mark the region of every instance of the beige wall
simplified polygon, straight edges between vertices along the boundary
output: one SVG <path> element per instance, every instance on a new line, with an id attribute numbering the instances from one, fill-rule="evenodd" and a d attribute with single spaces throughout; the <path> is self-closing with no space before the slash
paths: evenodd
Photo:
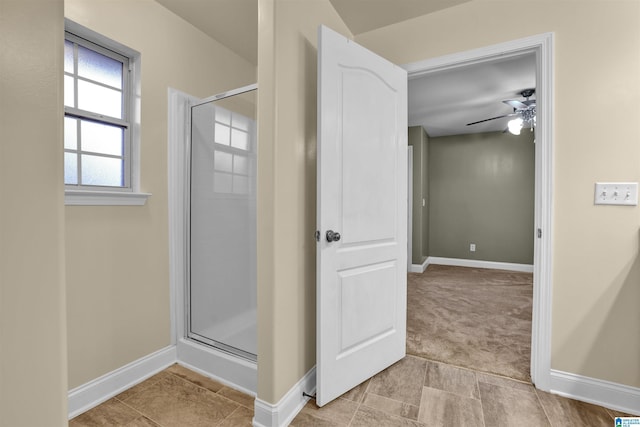
<path id="1" fill-rule="evenodd" d="M 526 264 L 533 264 L 534 208 L 534 173 L 535 159 L 533 133 L 526 129 L 518 136 L 500 132 L 460 135 L 432 138 L 429 142 L 430 159 L 429 163 L 430 223 L 429 228 L 430 256 Z M 468 250 L 471 242 L 476 245 L 475 253 Z"/>
<path id="2" fill-rule="evenodd" d="M 67 406 L 66 401 L 67 379 L 64 267 L 64 233 L 62 144 L 62 58 L 63 0 L 0 0 L 0 296 L 0 427 L 67 426 Z"/>
<path id="3" fill-rule="evenodd" d="M 476 0 L 466 4 L 358 36 L 355 40 L 397 63 L 403 64 L 546 32 L 555 32 L 554 166 L 552 368 L 573 373 L 638 387 L 640 383 L 640 313 L 636 306 L 640 298 L 640 276 L 639 241 L 640 215 L 638 207 L 609 207 L 593 205 L 594 181 L 640 181 L 640 130 L 638 126 L 640 89 L 637 82 L 640 71 L 640 2 L 615 0 L 603 1 Z"/>
<path id="4" fill-rule="evenodd" d="M 69 206 L 65 208 L 66 228 L 66 251 L 69 354 L 69 387 L 73 388 L 170 344 L 167 183 L 167 91 L 169 86 L 201 98 L 256 82 L 256 68 L 152 0 L 65 0 L 65 17 L 140 52 L 142 64 L 141 129 L 141 190 L 153 194 L 144 207 L 89 207 Z"/>
<path id="5" fill-rule="evenodd" d="M 258 93 L 258 116 L 259 138 L 258 165 L 258 398 L 274 404 L 315 364 L 315 242 L 313 238 L 316 222 L 316 112 L 317 26 L 322 23 L 346 35 L 350 34 L 328 0 L 307 1 L 275 0 L 260 0 L 259 4 Z"/>

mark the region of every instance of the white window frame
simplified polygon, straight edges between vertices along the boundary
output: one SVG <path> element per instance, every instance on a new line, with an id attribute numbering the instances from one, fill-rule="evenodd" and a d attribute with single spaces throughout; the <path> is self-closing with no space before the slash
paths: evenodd
<path id="1" fill-rule="evenodd" d="M 144 205 L 151 194 L 140 191 L 140 88 L 140 53 L 93 31 L 65 18 L 65 31 L 69 33 L 74 37 L 85 40 L 98 47 L 97 51 L 101 53 L 102 48 L 128 58 L 128 75 L 123 76 L 127 81 L 125 85 L 127 89 L 123 91 L 123 103 L 124 119 L 127 123 L 128 129 L 125 133 L 125 146 L 124 165 L 126 177 L 124 187 L 106 187 L 65 185 L 65 205 Z M 65 113 L 82 117 L 76 109 L 65 107 Z"/>

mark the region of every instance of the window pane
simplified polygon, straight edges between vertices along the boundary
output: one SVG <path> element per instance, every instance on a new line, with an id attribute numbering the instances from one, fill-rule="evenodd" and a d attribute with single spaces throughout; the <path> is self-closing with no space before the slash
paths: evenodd
<path id="1" fill-rule="evenodd" d="M 64 75 L 64 102 L 65 106 L 75 107 L 74 100 L 74 81 L 73 77 Z"/>
<path id="2" fill-rule="evenodd" d="M 232 161 L 233 157 L 232 154 L 220 151 L 215 151 L 214 158 L 214 169 L 218 171 L 232 172 Z"/>
<path id="3" fill-rule="evenodd" d="M 65 117 L 64 122 L 64 148 L 67 149 L 77 150 L 77 119 L 72 118 L 68 117 Z"/>
<path id="4" fill-rule="evenodd" d="M 64 53 L 65 56 L 64 69 L 65 72 L 73 73 L 74 72 L 73 49 L 73 43 L 67 40 L 65 40 L 65 44 Z"/>
<path id="5" fill-rule="evenodd" d="M 104 87 L 78 79 L 78 108 L 100 114 L 118 118 L 122 118 L 122 92 Z"/>
<path id="6" fill-rule="evenodd" d="M 230 128 L 227 126 L 219 123 L 215 123 L 215 128 L 214 141 L 220 144 L 229 145 L 230 139 Z"/>
<path id="7" fill-rule="evenodd" d="M 65 184 L 76 185 L 78 184 L 77 161 L 77 154 L 73 153 L 64 153 L 64 180 Z"/>
<path id="8" fill-rule="evenodd" d="M 123 156 L 123 129 L 116 126 L 108 125 L 87 121 L 82 121 L 81 126 L 81 150 L 104 154 Z"/>
<path id="9" fill-rule="evenodd" d="M 237 194 L 247 194 L 248 192 L 248 177 L 244 176 L 236 175 L 234 175 L 233 180 L 233 192 Z"/>
<path id="10" fill-rule="evenodd" d="M 248 134 L 247 132 L 235 129 L 232 129 L 231 134 L 231 145 L 236 148 L 244 150 L 249 150 L 249 145 Z"/>
<path id="11" fill-rule="evenodd" d="M 120 187 L 124 186 L 123 177 L 123 160 L 119 159 L 90 155 L 81 155 L 82 169 L 82 185 L 88 185 L 111 186 L 116 186 Z"/>
<path id="12" fill-rule="evenodd" d="M 78 46 L 78 75 L 122 90 L 122 62 L 116 60 L 89 49 L 82 46 Z"/>
<path id="13" fill-rule="evenodd" d="M 245 156 L 234 155 L 234 166 L 233 171 L 235 174 L 239 174 L 248 175 L 248 158 Z"/>
<path id="14" fill-rule="evenodd" d="M 214 175 L 214 192 L 219 193 L 231 193 L 232 187 L 232 175 L 223 173 L 216 172 Z"/>

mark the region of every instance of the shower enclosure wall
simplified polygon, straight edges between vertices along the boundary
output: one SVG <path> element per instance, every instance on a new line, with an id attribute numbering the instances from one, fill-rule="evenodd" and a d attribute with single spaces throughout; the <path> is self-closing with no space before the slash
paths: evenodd
<path id="1" fill-rule="evenodd" d="M 256 153 L 257 149 L 256 106 L 256 84 L 192 103 L 184 111 L 190 123 L 185 156 L 186 170 L 184 211 L 186 227 L 185 291 L 183 295 L 184 309 L 184 334 L 178 341 L 178 360 L 246 391 L 255 391 L 257 350 L 256 321 L 257 294 L 256 279 Z"/>

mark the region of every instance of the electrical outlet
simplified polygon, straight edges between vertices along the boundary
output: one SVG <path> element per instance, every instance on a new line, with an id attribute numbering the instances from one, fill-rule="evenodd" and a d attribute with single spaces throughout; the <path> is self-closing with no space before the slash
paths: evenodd
<path id="1" fill-rule="evenodd" d="M 594 204 L 599 205 L 619 205 L 636 206 L 638 203 L 638 183 L 634 182 L 597 182 L 595 186 Z"/>
<path id="2" fill-rule="evenodd" d="M 476 245 L 473 243 L 471 243 L 469 247 L 470 252 L 475 252 L 476 250 Z"/>

